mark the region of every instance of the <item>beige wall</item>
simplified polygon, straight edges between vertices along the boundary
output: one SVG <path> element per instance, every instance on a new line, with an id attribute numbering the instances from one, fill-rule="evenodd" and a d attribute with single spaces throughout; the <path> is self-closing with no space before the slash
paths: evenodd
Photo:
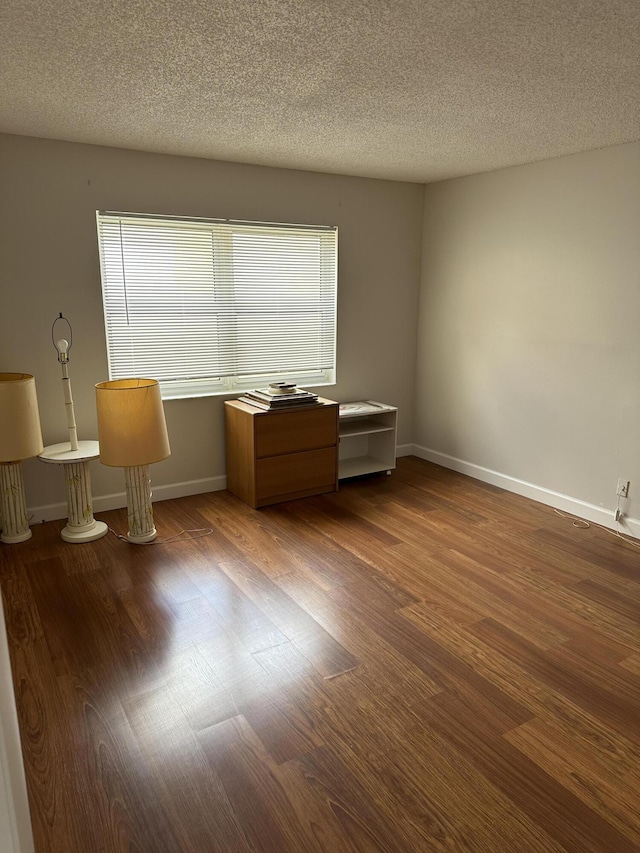
<path id="1" fill-rule="evenodd" d="M 93 385 L 107 376 L 94 216 L 97 208 L 246 219 L 337 224 L 340 230 L 338 385 L 323 392 L 338 400 L 377 398 L 400 406 L 400 444 L 413 442 L 446 462 L 448 457 L 503 475 L 549 491 L 610 510 L 616 506 L 615 487 L 619 475 L 632 480 L 628 515 L 640 517 L 640 339 L 636 333 L 640 309 L 640 144 L 627 145 L 420 187 L 416 185 L 266 168 L 0 135 L 0 370 L 25 370 L 36 374 L 45 444 L 66 439 L 58 363 L 50 341 L 50 325 L 60 310 L 73 321 L 75 335 L 71 371 L 81 438 L 96 436 Z M 223 397 L 165 403 L 174 455 L 151 471 L 157 495 L 168 485 L 224 476 Z M 60 470 L 33 460 L 24 464 L 30 507 L 65 503 Z M 95 496 L 123 492 L 122 474 L 91 464 Z M 417 303 L 423 245 L 420 308 Z"/>
<path id="2" fill-rule="evenodd" d="M 630 144 L 426 186 L 414 437 L 417 445 L 611 511 L 616 505 L 615 489 L 619 475 L 632 481 L 627 513 L 640 518 L 640 167 L 640 144 Z"/>
<path id="3" fill-rule="evenodd" d="M 74 332 L 71 373 L 80 438 L 96 437 L 94 384 L 107 376 L 95 219 L 97 209 L 273 221 L 331 224 L 339 226 L 338 385 L 323 390 L 324 395 L 339 400 L 372 398 L 395 404 L 400 408 L 399 442 L 411 441 L 423 193 L 420 185 L 299 172 L 137 152 L 4 135 L 0 137 L 0 370 L 33 372 L 36 377 L 45 445 L 65 440 L 66 435 L 59 367 L 50 337 L 50 326 L 60 311 L 72 321 Z M 223 397 L 166 402 L 165 406 L 173 453 L 170 459 L 153 467 L 152 474 L 156 495 L 163 485 L 224 476 Z M 27 499 L 31 508 L 65 501 L 61 471 L 32 459 L 25 464 Z M 91 466 L 94 496 L 123 491 L 122 473 L 95 464 Z"/>

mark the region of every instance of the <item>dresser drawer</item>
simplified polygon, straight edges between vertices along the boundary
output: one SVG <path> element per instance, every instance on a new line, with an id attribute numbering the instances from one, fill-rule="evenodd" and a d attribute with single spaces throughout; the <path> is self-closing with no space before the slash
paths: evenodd
<path id="1" fill-rule="evenodd" d="M 337 448 L 336 446 L 281 456 L 259 459 L 256 463 L 256 500 L 259 502 L 278 495 L 284 500 L 288 494 L 316 489 L 326 486 L 327 490 L 334 490 L 336 481 Z"/>
<path id="2" fill-rule="evenodd" d="M 303 411 L 272 412 L 255 418 L 255 453 L 257 458 L 274 456 L 319 448 L 325 448 L 336 444 L 338 427 L 337 406 L 323 406 Z"/>

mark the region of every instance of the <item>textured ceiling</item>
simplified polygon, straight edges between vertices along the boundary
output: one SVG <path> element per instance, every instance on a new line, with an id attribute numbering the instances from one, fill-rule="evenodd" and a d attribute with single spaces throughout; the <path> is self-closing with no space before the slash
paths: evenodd
<path id="1" fill-rule="evenodd" d="M 640 0 L 321 0 L 17 0 L 5 0 L 0 23 L 0 131 L 112 146 L 318 171 L 426 182 L 640 139 Z"/>

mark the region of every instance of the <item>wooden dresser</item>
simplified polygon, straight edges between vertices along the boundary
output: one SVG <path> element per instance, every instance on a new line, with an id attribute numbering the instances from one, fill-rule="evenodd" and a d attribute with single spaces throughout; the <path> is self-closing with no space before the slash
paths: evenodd
<path id="1" fill-rule="evenodd" d="M 320 398 L 321 405 L 275 412 L 261 410 L 237 400 L 225 402 L 227 489 L 254 508 L 293 499 L 335 491 L 338 486 L 338 403 Z"/>

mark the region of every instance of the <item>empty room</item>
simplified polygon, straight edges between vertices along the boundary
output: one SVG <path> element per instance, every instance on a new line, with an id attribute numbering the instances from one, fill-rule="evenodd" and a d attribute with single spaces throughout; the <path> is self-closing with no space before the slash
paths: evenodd
<path id="1" fill-rule="evenodd" d="M 347 853 L 353 851 L 468 853 L 621 853 L 640 850 L 640 338 L 640 6 L 630 2 L 290 2 L 7 2 L 0 37 L 0 853 Z"/>

